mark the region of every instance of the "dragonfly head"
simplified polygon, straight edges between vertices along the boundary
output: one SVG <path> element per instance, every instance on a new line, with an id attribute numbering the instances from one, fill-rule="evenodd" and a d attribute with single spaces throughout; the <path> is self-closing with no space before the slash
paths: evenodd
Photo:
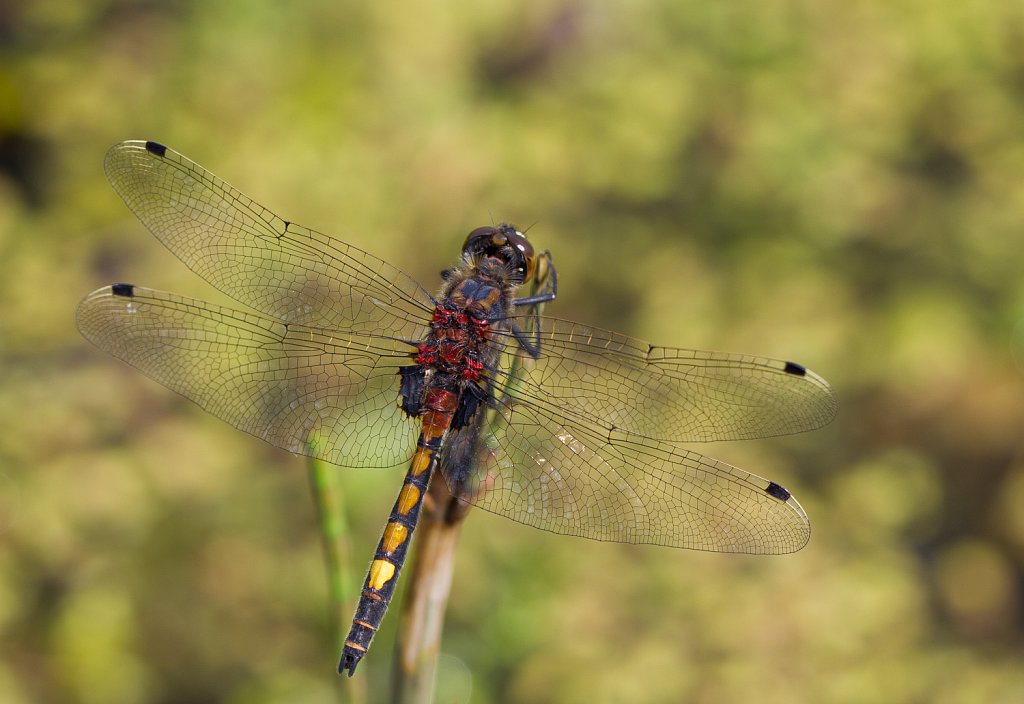
<path id="1" fill-rule="evenodd" d="M 537 263 L 535 252 L 533 247 L 524 234 L 516 230 L 511 224 L 500 224 L 493 227 L 487 226 L 477 228 L 470 232 L 463 246 L 463 255 L 473 259 L 488 258 L 497 260 L 508 267 L 513 274 L 513 284 L 520 285 L 527 282 L 533 277 Z"/>

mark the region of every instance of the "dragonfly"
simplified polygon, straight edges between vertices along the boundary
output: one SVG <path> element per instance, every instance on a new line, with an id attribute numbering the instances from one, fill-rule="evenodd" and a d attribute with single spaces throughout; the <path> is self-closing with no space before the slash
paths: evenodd
<path id="1" fill-rule="evenodd" d="M 396 267 L 350 244 L 283 219 L 189 159 L 156 141 L 126 141 L 111 148 L 105 159 L 105 175 L 128 207 L 159 240 L 197 274 L 246 308 L 248 312 L 120 282 L 85 296 L 77 308 L 77 325 L 86 339 L 235 427 L 293 453 L 352 468 L 408 468 L 369 568 L 337 670 L 351 676 L 368 649 L 392 598 L 429 485 L 438 475 L 456 500 L 549 532 L 600 540 L 736 553 L 779 554 L 797 551 L 809 541 L 810 523 L 801 505 L 783 485 L 694 452 L 686 444 L 777 436 L 820 428 L 836 416 L 837 400 L 827 381 L 801 364 L 759 357 L 653 345 L 618 333 L 542 315 L 540 309 L 557 296 L 557 275 L 550 252 L 537 252 L 525 234 L 508 223 L 479 227 L 468 234 L 456 265 L 444 271 L 436 295 Z"/>

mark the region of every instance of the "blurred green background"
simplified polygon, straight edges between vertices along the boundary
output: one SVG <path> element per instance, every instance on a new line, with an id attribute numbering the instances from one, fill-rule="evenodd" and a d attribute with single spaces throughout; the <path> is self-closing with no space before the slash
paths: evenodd
<path id="1" fill-rule="evenodd" d="M 840 416 L 828 429 L 800 437 L 695 448 L 786 484 L 804 504 L 815 529 L 809 546 L 793 556 L 759 558 L 596 543 L 546 534 L 476 511 L 463 528 L 439 675 L 441 701 L 506 702 L 1024 702 L 1024 74 L 1024 3 L 833 0 L 446 3 L 121 1 L 0 2 L 0 702 L 65 703 L 333 702 L 336 659 L 317 528 L 302 461 L 244 435 L 88 345 L 75 331 L 72 311 L 83 294 L 116 280 L 222 300 L 143 229 L 104 181 L 101 159 L 109 145 L 127 138 L 157 139 L 181 151 L 287 218 L 342 237 L 431 283 L 452 262 L 467 231 L 500 218 L 523 225 L 559 266 L 562 294 L 547 312 L 669 344 L 797 359 L 831 380 L 841 400 Z M 350 513 L 356 590 L 403 473 L 338 470 Z M 359 671 L 375 702 L 384 698 L 397 610 Z"/>

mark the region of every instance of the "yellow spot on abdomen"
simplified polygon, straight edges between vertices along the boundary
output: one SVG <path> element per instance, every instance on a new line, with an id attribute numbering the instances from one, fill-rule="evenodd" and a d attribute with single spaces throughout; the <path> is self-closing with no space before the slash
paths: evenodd
<path id="1" fill-rule="evenodd" d="M 418 488 L 411 484 L 405 484 L 402 489 L 397 504 L 397 509 L 399 514 L 406 515 L 418 504 L 420 496 L 420 492 Z"/>
<path id="2" fill-rule="evenodd" d="M 412 473 L 414 476 L 418 476 L 429 467 L 432 455 L 432 451 L 426 448 L 420 447 L 417 451 L 412 462 Z"/>
<path id="3" fill-rule="evenodd" d="M 386 527 L 382 540 L 382 547 L 385 553 L 391 554 L 407 540 L 409 532 L 407 527 L 400 523 L 396 522 L 389 522 Z"/>
<path id="4" fill-rule="evenodd" d="M 385 560 L 373 560 L 370 567 L 368 586 L 373 589 L 380 590 L 386 583 L 392 579 L 395 573 L 395 565 Z"/>

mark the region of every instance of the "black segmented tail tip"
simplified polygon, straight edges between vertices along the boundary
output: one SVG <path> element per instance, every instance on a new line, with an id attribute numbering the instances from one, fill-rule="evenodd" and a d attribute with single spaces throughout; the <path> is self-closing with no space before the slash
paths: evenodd
<path id="1" fill-rule="evenodd" d="M 782 501 L 786 501 L 791 497 L 791 493 L 786 489 L 780 485 L 774 482 L 770 482 L 768 486 L 765 490 L 766 493 L 773 497 Z"/>
<path id="2" fill-rule="evenodd" d="M 160 157 L 164 157 L 166 153 L 167 147 L 155 141 L 146 141 L 145 146 L 146 150 L 155 155 Z"/>
<path id="3" fill-rule="evenodd" d="M 804 366 L 796 363 L 787 361 L 785 364 L 784 371 L 787 373 L 792 374 L 798 376 L 806 376 L 807 370 Z"/>
<path id="4" fill-rule="evenodd" d="M 360 653 L 353 650 L 346 646 L 339 663 L 338 670 L 339 675 L 347 671 L 348 677 L 352 677 L 361 658 L 364 653 Z"/>
<path id="5" fill-rule="evenodd" d="M 112 295 L 124 297 L 134 297 L 134 285 L 125 283 L 116 283 L 111 286 Z"/>

